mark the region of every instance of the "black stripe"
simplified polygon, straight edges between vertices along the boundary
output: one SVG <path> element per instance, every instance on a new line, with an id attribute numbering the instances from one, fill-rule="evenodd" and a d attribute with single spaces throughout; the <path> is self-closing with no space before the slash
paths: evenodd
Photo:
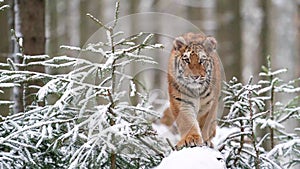
<path id="1" fill-rule="evenodd" d="M 205 86 L 205 88 L 199 95 L 199 92 L 191 89 L 185 85 L 183 84 L 181 84 L 181 85 L 184 90 L 184 92 L 181 88 L 180 90 L 180 86 L 179 84 L 174 81 L 176 80 L 172 80 L 171 85 L 179 92 L 185 95 L 193 98 L 197 97 L 201 97 L 206 91 L 207 89 L 208 91 L 209 85 L 202 84 Z M 175 75 L 176 77 L 176 73 L 178 69 L 179 71 L 179 65 L 180 67 L 179 62 L 178 64 L 180 57 L 179 59 L 178 57 L 174 59 L 174 63 Z"/>
<path id="2" fill-rule="evenodd" d="M 189 88 L 186 86 L 184 86 L 186 90 L 188 90 L 194 97 L 198 97 L 198 93 L 197 95 L 198 92 L 194 92 L 196 91 Z"/>
<path id="3" fill-rule="evenodd" d="M 176 83 L 173 81 L 173 88 L 174 86 L 177 90 L 178 91 L 190 97 L 197 97 L 197 95 L 195 95 L 194 91 L 191 90 L 191 89 L 184 85 L 182 85 L 190 94 L 187 93 L 182 91 L 182 90 L 179 89 L 180 86 Z M 178 65 L 179 58 L 177 57 L 174 62 L 176 63 L 174 63 L 175 65 L 175 75 L 176 77 L 177 68 L 179 71 L 179 63 Z"/>
<path id="4" fill-rule="evenodd" d="M 175 82 L 172 80 L 171 85 L 179 92 L 185 95 L 193 98 L 196 97 L 193 92 L 191 92 L 187 87 L 183 86 L 186 90 L 187 88 L 188 90 L 192 95 L 189 94 L 181 90 L 180 91 L 180 86 Z"/>
<path id="5" fill-rule="evenodd" d="M 209 99 L 211 100 L 207 101 L 206 105 L 209 105 L 213 100 L 214 99 Z"/>
<path id="6" fill-rule="evenodd" d="M 176 73 L 177 70 L 177 58 L 175 58 L 174 61 L 174 67 Z"/>
<path id="7" fill-rule="evenodd" d="M 207 97 L 211 94 L 210 90 L 206 95 L 205 97 Z"/>
<path id="8" fill-rule="evenodd" d="M 209 84 L 206 85 L 205 83 L 207 82 L 204 82 L 202 86 L 203 87 L 205 88 L 201 90 L 203 91 L 199 94 L 201 98 L 205 93 L 206 93 L 209 87 Z M 210 90 L 208 93 L 209 96 L 210 92 Z M 206 94 L 206 96 L 207 96 L 207 95 Z"/>
<path id="9" fill-rule="evenodd" d="M 194 108 L 195 108 L 195 104 L 194 106 L 193 102 L 186 100 L 184 100 L 184 99 L 173 96 L 174 99 L 176 100 L 190 105 Z"/>

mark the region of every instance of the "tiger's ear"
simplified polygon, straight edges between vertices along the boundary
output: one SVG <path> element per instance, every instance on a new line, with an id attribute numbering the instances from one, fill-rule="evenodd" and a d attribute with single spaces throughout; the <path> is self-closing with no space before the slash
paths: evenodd
<path id="1" fill-rule="evenodd" d="M 185 39 L 181 36 L 176 38 L 175 39 L 173 42 L 173 46 L 175 50 L 181 50 L 186 47 L 187 44 L 186 43 Z"/>
<path id="2" fill-rule="evenodd" d="M 215 51 L 217 46 L 217 42 L 215 38 L 211 36 L 207 36 L 206 39 L 205 39 L 203 44 L 208 53 L 214 52 Z"/>

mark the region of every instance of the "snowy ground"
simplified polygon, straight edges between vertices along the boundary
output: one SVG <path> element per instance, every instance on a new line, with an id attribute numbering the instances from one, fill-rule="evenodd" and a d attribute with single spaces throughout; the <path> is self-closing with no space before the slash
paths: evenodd
<path id="1" fill-rule="evenodd" d="M 217 150 L 206 147 L 196 147 L 192 148 L 185 148 L 179 151 L 171 152 L 169 156 L 163 159 L 162 163 L 155 169 L 225 169 L 226 165 L 224 160 L 224 156 Z M 164 125 L 160 124 L 154 124 L 153 127 L 157 132 L 159 136 L 169 139 L 173 146 L 177 143 L 180 138 L 179 134 L 176 130 L 176 126 L 168 127 Z M 222 143 L 228 135 L 232 133 L 237 132 L 238 128 L 227 128 L 217 128 L 216 135 L 212 141 L 216 147 Z"/>
<path id="2" fill-rule="evenodd" d="M 179 151 L 175 151 L 171 153 L 168 157 L 164 158 L 160 165 L 156 168 L 154 169 L 226 169 L 226 165 L 224 159 L 224 158 L 221 153 L 216 150 L 206 147 L 195 147 L 193 148 L 185 148 Z"/>
<path id="3" fill-rule="evenodd" d="M 174 146 L 179 141 L 180 137 L 178 133 L 175 125 L 168 127 L 162 124 L 153 124 L 153 127 L 157 132 L 159 136 L 165 138 L 165 139 L 168 138 Z M 240 130 L 237 128 L 229 128 L 225 127 L 221 128 L 217 127 L 216 134 L 216 135 L 212 140 L 212 141 L 216 148 L 217 147 L 226 139 L 226 137 L 233 133 L 237 132 Z"/>

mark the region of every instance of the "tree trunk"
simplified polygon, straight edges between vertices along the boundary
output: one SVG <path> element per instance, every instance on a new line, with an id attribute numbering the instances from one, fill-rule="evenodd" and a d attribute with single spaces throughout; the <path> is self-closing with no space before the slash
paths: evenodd
<path id="1" fill-rule="evenodd" d="M 4 11 L 0 11 L 0 26 L 1 24 L 0 33 L 0 63 L 5 63 L 7 59 L 9 57 L 10 45 L 9 47 L 10 41 L 10 36 L 9 29 L 10 31 L 9 20 L 9 15 L 10 9 L 5 9 Z M 4 89 L 6 88 L 0 90 L 4 91 L 4 93 L 0 93 L 0 100 L 9 100 L 10 98 L 10 89 Z M 8 115 L 8 105 L 0 105 L 0 115 L 4 116 Z"/>
<path id="2" fill-rule="evenodd" d="M 269 6 L 268 13 L 268 26 L 269 24 L 268 33 L 268 39 L 269 53 L 271 57 L 272 65 L 273 70 L 284 68 L 288 68 L 288 73 L 282 74 L 281 78 L 286 81 L 297 78 L 296 73 L 297 67 L 299 66 L 299 62 L 296 61 L 298 57 L 297 44 L 297 28 L 296 22 L 297 14 L 297 1 L 286 1 L 270 0 L 267 5 Z M 299 126 L 299 123 L 295 120 L 289 120 L 283 124 L 287 132 L 294 132 L 295 127 Z M 297 94 L 282 95 L 278 93 L 274 96 L 276 100 L 279 100 L 283 103 L 287 103 L 291 99 L 297 95 Z"/>
<path id="3" fill-rule="evenodd" d="M 300 63 L 300 1 L 298 1 L 298 6 L 296 7 L 298 7 L 297 11 L 298 9 L 297 22 L 296 20 L 297 26 L 297 38 L 298 50 L 296 56 L 296 62 L 294 63 Z M 297 67 L 296 73 L 297 71 L 296 76 L 296 77 L 300 77 L 300 67 L 298 66 Z"/>
<path id="4" fill-rule="evenodd" d="M 262 21 L 263 13 L 261 8 L 259 5 L 259 1 L 257 0 L 247 1 L 249 0 L 244 0 L 242 1 L 241 2 L 241 11 L 242 21 L 241 25 L 242 29 L 242 52 L 241 50 L 242 56 L 242 61 L 243 73 L 242 71 L 243 82 L 246 83 L 249 79 L 250 76 L 254 75 L 255 81 L 257 81 L 257 76 L 260 71 L 260 66 L 262 65 L 261 60 L 262 56 L 261 51 L 261 47 L 260 38 L 262 25 Z"/>
<path id="5" fill-rule="evenodd" d="M 217 8 L 217 12 L 219 17 L 219 21 L 217 37 L 219 43 L 218 48 L 218 52 L 222 61 L 225 71 L 226 75 L 226 79 L 229 80 L 234 76 L 240 79 L 242 75 L 241 58 L 241 42 L 240 19 L 240 0 L 233 0 L 229 1 L 218 1 Z"/>
<path id="6" fill-rule="evenodd" d="M 16 20 L 20 20 L 19 21 L 15 26 L 16 32 L 19 32 L 23 38 L 24 42 L 24 54 L 29 55 L 40 55 L 45 53 L 45 0 L 32 0 L 28 1 L 24 0 L 16 0 L 16 8 L 15 8 L 18 15 Z M 36 70 L 43 71 L 43 69 L 38 69 Z"/>
<path id="7" fill-rule="evenodd" d="M 28 1 L 22 0 L 15 0 L 15 4 L 14 8 L 15 12 L 15 29 L 17 36 L 23 38 L 23 54 L 28 55 L 40 55 L 45 53 L 45 0 L 32 0 Z M 29 105 L 33 102 L 35 98 L 34 93 L 36 93 L 38 89 L 29 88 L 29 86 L 34 85 L 42 86 L 42 81 L 35 81 L 23 84 L 24 93 L 22 87 L 14 90 L 15 109 L 13 110 L 16 112 L 20 112 L 24 111 L 25 107 Z M 33 66 L 31 67 L 23 68 L 26 70 L 38 72 L 45 72 L 44 67 L 40 66 Z M 27 61 L 22 58 L 18 58 L 15 56 L 14 60 L 18 63 L 27 63 Z M 14 53 L 19 52 L 18 50 Z"/>
<path id="8" fill-rule="evenodd" d="M 57 21 L 58 17 L 57 4 L 57 0 L 48 0 L 46 6 L 46 19 L 47 23 L 46 24 L 46 34 L 48 38 L 47 37 L 46 44 L 46 53 L 51 57 L 58 55 L 59 44 L 58 41 L 58 32 L 57 28 L 58 24 Z M 56 70 L 50 70 L 50 72 L 54 71 Z"/>

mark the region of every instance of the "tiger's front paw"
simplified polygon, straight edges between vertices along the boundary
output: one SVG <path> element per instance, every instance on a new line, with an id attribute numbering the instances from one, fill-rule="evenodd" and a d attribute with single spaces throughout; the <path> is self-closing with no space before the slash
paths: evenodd
<path id="1" fill-rule="evenodd" d="M 192 134 L 194 135 L 188 135 L 183 138 L 177 143 L 176 148 L 178 150 L 182 149 L 184 147 L 192 147 L 201 146 L 203 145 L 203 141 L 200 135 L 196 134 Z"/>

